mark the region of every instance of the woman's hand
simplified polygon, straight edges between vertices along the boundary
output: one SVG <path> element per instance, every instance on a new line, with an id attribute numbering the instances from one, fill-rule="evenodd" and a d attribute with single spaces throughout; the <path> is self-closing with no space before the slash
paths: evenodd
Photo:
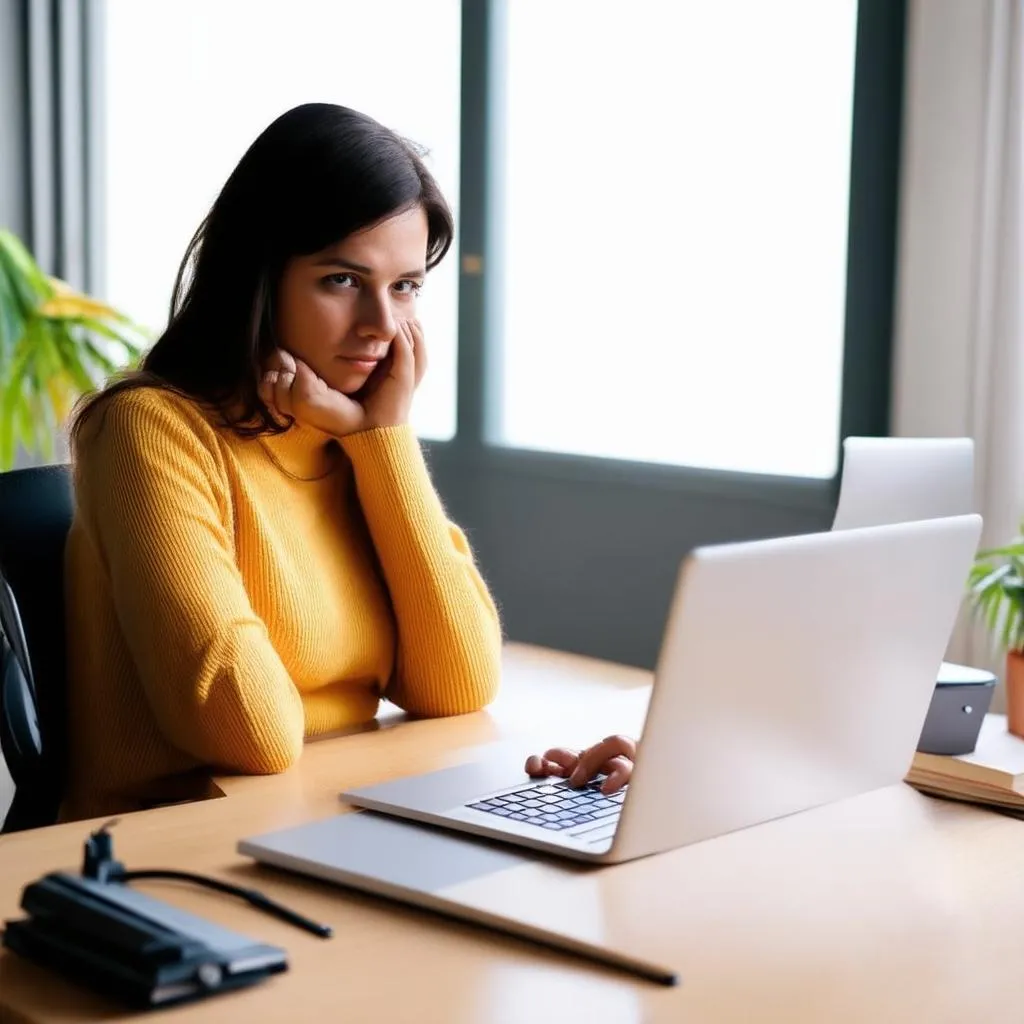
<path id="1" fill-rule="evenodd" d="M 332 388 L 305 363 L 283 349 L 276 349 L 267 365 L 259 387 L 259 395 L 267 405 L 280 414 L 339 438 L 354 433 L 382 427 L 396 426 L 408 422 L 413 395 L 426 370 L 426 355 L 422 328 L 417 320 L 399 321 L 397 332 L 388 353 L 361 389 L 350 397 Z"/>
<path id="2" fill-rule="evenodd" d="M 533 778 L 552 776 L 568 778 L 570 785 L 580 787 L 601 773 L 607 776 L 600 788 L 607 795 L 616 792 L 629 782 L 633 768 L 636 754 L 636 741 L 621 735 L 612 735 L 595 745 L 582 751 L 575 751 L 564 748 L 553 748 L 541 755 L 532 755 L 526 760 L 525 771 Z"/>

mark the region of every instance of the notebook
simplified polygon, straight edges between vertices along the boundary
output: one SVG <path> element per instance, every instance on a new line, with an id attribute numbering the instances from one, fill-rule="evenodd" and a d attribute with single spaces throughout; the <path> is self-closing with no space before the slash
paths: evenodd
<path id="1" fill-rule="evenodd" d="M 1024 814 L 1024 740 L 1008 732 L 1006 718 L 1002 715 L 988 715 L 983 723 L 975 750 L 967 755 L 946 756 L 917 752 L 905 780 L 919 790 L 939 796 L 994 806 Z"/>

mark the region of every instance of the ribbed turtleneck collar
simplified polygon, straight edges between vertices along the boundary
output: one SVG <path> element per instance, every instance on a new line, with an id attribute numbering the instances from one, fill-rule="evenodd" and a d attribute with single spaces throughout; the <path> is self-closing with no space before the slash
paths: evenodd
<path id="1" fill-rule="evenodd" d="M 329 435 L 310 426 L 295 423 L 284 433 L 260 435 L 258 441 L 266 448 L 272 459 L 285 473 L 298 479 L 309 480 L 319 479 L 330 474 L 344 461 L 344 456 L 337 442 Z"/>

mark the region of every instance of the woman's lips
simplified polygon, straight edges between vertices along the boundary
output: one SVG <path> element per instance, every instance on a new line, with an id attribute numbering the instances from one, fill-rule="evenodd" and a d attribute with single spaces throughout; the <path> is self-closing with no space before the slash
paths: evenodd
<path id="1" fill-rule="evenodd" d="M 382 358 L 341 356 L 338 358 L 355 370 L 366 373 L 372 373 L 382 359 Z"/>

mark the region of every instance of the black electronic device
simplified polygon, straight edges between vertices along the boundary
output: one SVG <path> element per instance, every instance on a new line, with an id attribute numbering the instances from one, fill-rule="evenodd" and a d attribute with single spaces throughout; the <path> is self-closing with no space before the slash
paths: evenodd
<path id="1" fill-rule="evenodd" d="M 81 875 L 55 871 L 24 887 L 20 904 L 27 917 L 6 922 L 1 943 L 12 951 L 77 982 L 135 1007 L 158 1007 L 248 985 L 287 969 L 286 951 L 232 931 L 138 891 L 125 884 L 133 879 L 166 878 L 197 883 L 243 898 L 252 905 L 319 936 L 330 937 L 331 929 L 305 918 L 261 894 L 214 879 L 172 870 L 127 871 L 114 857 L 108 825 L 88 836 Z"/>

